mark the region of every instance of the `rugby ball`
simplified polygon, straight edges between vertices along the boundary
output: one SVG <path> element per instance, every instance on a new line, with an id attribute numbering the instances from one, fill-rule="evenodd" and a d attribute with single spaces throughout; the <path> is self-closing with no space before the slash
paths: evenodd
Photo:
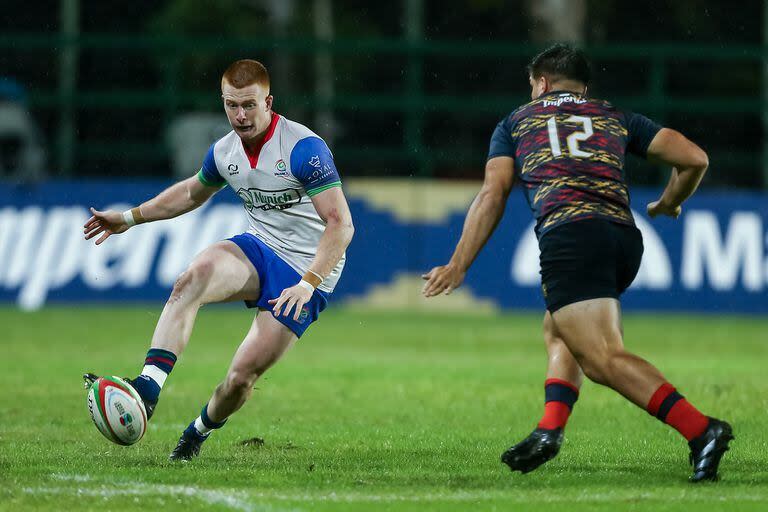
<path id="1" fill-rule="evenodd" d="M 146 412 L 143 402 L 135 390 L 123 379 L 113 376 L 99 377 L 91 386 L 87 395 L 88 408 L 93 422 L 98 430 L 109 440 L 120 445 L 131 445 L 139 441 L 143 436 L 146 430 L 147 421 Z"/>

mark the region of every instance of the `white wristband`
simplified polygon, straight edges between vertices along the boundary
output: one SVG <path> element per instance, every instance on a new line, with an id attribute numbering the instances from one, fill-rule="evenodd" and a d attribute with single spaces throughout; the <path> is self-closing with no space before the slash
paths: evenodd
<path id="1" fill-rule="evenodd" d="M 137 225 L 135 220 L 131 209 L 130 209 L 123 212 L 122 215 L 124 222 L 130 227 Z"/>
<path id="2" fill-rule="evenodd" d="M 302 280 L 299 281 L 298 286 L 300 286 L 306 289 L 311 292 L 314 292 L 315 290 L 314 286 L 310 283 L 302 279 Z"/>

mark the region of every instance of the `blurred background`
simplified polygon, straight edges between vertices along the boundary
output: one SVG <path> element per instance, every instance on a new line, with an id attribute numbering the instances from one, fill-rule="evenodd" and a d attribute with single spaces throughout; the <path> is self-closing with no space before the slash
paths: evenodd
<path id="1" fill-rule="evenodd" d="M 0 201 L 0 298 L 36 308 L 47 300 L 154 300 L 167 294 L 167 286 L 199 247 L 238 228 L 241 210 L 225 210 L 236 222 L 210 220 L 214 210 L 199 213 L 213 228 L 190 238 L 188 250 L 172 251 L 173 228 L 143 228 L 145 240 L 124 243 L 145 248 L 146 275 L 122 263 L 117 253 L 91 255 L 93 248 L 80 240 L 69 242 L 87 206 L 132 205 L 145 200 L 169 182 L 195 174 L 209 145 L 230 130 L 221 108 L 219 82 L 222 71 L 235 59 L 256 58 L 270 69 L 276 111 L 313 129 L 330 143 L 356 214 L 358 230 L 338 296 L 360 301 L 387 295 L 394 304 L 419 300 L 410 293 L 424 268 L 446 261 L 461 229 L 463 214 L 479 186 L 490 136 L 498 120 L 530 98 L 525 65 L 536 52 L 555 41 L 571 41 L 585 48 L 594 62 L 590 94 L 649 116 L 688 135 L 709 153 L 711 165 L 701 194 L 678 224 L 640 222 L 646 234 L 646 276 L 628 296 L 630 308 L 674 304 L 676 308 L 768 312 L 768 250 L 766 246 L 768 169 L 768 1 L 689 0 L 636 2 L 613 0 L 494 0 L 369 2 L 358 0 L 135 0 L 129 3 L 87 0 L 41 0 L 33 6 L 18 0 L 4 0 L 0 31 L 0 174 L 7 184 Z M 538 267 L 525 206 L 515 191 L 506 221 L 468 279 L 468 300 L 488 300 L 489 307 L 542 307 L 537 291 Z M 631 158 L 626 167 L 636 210 L 641 214 L 666 181 L 668 170 Z M 232 193 L 211 208 L 238 208 Z M 510 278 L 509 289 L 497 291 L 499 273 Z M 357 267 L 355 260 L 378 264 Z"/>

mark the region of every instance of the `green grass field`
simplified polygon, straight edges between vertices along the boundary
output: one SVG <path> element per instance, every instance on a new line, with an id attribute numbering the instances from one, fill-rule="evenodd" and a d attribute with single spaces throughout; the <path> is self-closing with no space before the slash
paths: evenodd
<path id="1" fill-rule="evenodd" d="M 656 363 L 693 403 L 704 411 L 732 421 L 737 438 L 721 466 L 722 482 L 695 486 L 688 484 L 687 445 L 677 433 L 605 389 L 587 382 L 568 426 L 567 439 L 559 457 L 530 475 L 511 474 L 499 461 L 500 452 L 529 433 L 542 412 L 544 357 L 539 315 L 470 316 L 331 310 L 259 384 L 253 399 L 205 444 L 200 460 L 174 466 L 166 460 L 182 429 L 196 416 L 222 375 L 251 318 L 248 312 L 237 308 L 202 309 L 190 346 L 171 376 L 145 439 L 131 448 L 112 445 L 99 434 L 89 418 L 80 376 L 84 370 L 133 376 L 140 368 L 160 307 L 129 308 L 52 308 L 31 315 L 0 308 L 0 510 L 238 511 L 329 510 L 527 510 L 613 511 L 768 510 L 768 379 L 768 319 L 637 315 L 625 319 L 627 346 Z"/>

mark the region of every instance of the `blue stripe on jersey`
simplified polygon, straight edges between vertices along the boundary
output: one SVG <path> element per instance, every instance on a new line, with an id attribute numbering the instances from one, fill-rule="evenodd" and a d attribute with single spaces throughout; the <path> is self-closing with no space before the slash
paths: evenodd
<path id="1" fill-rule="evenodd" d="M 292 173 L 302 184 L 309 195 L 321 188 L 325 187 L 340 180 L 331 152 L 323 140 L 315 136 L 300 139 L 294 147 L 290 156 L 291 169 Z"/>
<path id="2" fill-rule="evenodd" d="M 214 151 L 215 143 L 210 146 L 210 147 L 204 159 L 199 175 L 200 179 L 205 185 L 212 186 L 220 186 L 225 184 L 225 179 L 222 177 L 217 168 L 214 156 Z"/>

